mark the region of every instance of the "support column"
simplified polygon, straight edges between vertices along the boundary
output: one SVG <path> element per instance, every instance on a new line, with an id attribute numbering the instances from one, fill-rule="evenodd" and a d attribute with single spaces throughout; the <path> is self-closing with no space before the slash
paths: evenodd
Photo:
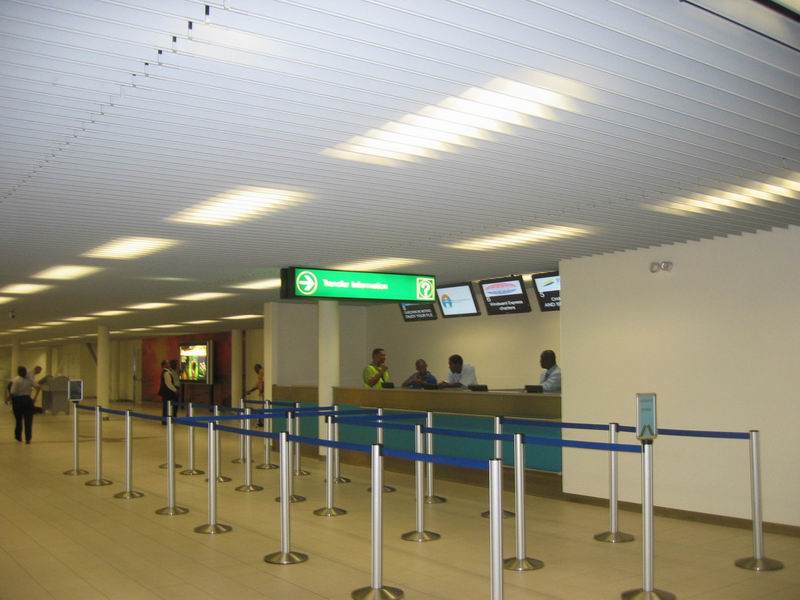
<path id="1" fill-rule="evenodd" d="M 97 406 L 109 407 L 111 386 L 111 355 L 109 327 L 101 325 L 97 329 Z"/>
<path id="2" fill-rule="evenodd" d="M 120 340 L 111 340 L 111 358 L 110 362 L 111 366 L 110 395 L 110 401 L 119 401 L 121 397 L 120 390 Z"/>
<path id="3" fill-rule="evenodd" d="M 320 407 L 333 405 L 333 388 L 340 385 L 340 330 L 339 305 L 337 301 L 318 301 L 318 374 L 318 401 Z M 324 417 L 319 417 L 319 431 L 324 431 Z M 324 448 L 320 447 L 320 453 L 324 453 Z"/>
<path id="4" fill-rule="evenodd" d="M 234 328 L 231 332 L 231 407 L 239 407 L 243 397 L 243 359 L 243 330 Z"/>
<path id="5" fill-rule="evenodd" d="M 21 347 L 19 339 L 15 339 L 12 341 L 11 354 L 11 365 L 10 380 L 17 376 L 17 369 L 20 365 L 21 361 Z"/>
<path id="6" fill-rule="evenodd" d="M 43 371 L 42 376 L 54 376 L 53 353 L 53 347 L 48 345 L 45 349 L 45 363 L 43 366 Z"/>
<path id="7" fill-rule="evenodd" d="M 264 370 L 264 389 L 265 399 L 272 400 L 272 386 L 278 383 L 278 370 L 277 332 L 279 313 L 279 303 L 267 302 L 263 306 L 263 346 L 262 359 L 261 363 Z"/>

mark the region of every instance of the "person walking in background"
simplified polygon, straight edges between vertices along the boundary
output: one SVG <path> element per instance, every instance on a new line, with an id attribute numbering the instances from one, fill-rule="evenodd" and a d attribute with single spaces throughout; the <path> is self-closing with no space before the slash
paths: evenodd
<path id="1" fill-rule="evenodd" d="M 22 438 L 23 424 L 24 426 L 25 438 L 26 444 L 30 444 L 32 436 L 32 429 L 34 409 L 33 400 L 31 394 L 34 389 L 39 389 L 38 384 L 32 381 L 28 376 L 27 370 L 24 366 L 20 366 L 17 370 L 18 376 L 13 379 L 10 386 L 9 391 L 11 397 L 13 413 L 16 421 L 14 435 L 16 440 L 21 442 Z"/>
<path id="2" fill-rule="evenodd" d="M 254 369 L 257 375 L 256 385 L 249 389 L 245 392 L 245 396 L 246 396 L 255 391 L 258 391 L 258 399 L 263 401 L 265 397 L 264 391 L 264 370 L 261 364 L 256 363 L 254 366 Z"/>

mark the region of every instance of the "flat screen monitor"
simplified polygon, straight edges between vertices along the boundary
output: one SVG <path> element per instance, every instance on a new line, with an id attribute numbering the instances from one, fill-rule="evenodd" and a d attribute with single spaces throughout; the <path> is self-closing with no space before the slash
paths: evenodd
<path id="1" fill-rule="evenodd" d="M 437 287 L 436 291 L 440 309 L 444 318 L 470 316 L 474 316 L 481 315 L 471 282 L 454 284 Z"/>
<path id="2" fill-rule="evenodd" d="M 543 312 L 560 310 L 560 297 L 561 293 L 560 284 L 560 277 L 558 272 L 550 272 L 532 275 L 534 289 L 541 311 Z"/>
<path id="3" fill-rule="evenodd" d="M 212 342 L 209 341 L 181 344 L 179 349 L 180 361 L 180 381 L 187 383 L 202 383 L 209 384 L 213 383 Z"/>
<path id="4" fill-rule="evenodd" d="M 486 308 L 487 314 L 492 315 L 524 313 L 531 312 L 531 308 L 523 279 L 519 275 L 480 281 L 480 287 Z"/>
<path id="5" fill-rule="evenodd" d="M 83 394 L 83 380 L 74 380 L 70 379 L 68 383 L 68 399 L 71 401 L 82 401 L 84 397 Z"/>
<path id="6" fill-rule="evenodd" d="M 399 304 L 404 321 L 409 322 L 437 320 L 438 319 L 433 303 L 401 303 Z"/>

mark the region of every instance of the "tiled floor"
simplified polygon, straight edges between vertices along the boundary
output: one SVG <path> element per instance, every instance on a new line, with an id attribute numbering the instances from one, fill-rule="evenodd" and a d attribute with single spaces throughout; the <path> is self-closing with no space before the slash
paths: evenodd
<path id="1" fill-rule="evenodd" d="M 352 484 L 336 486 L 337 504 L 349 510 L 346 516 L 324 519 L 310 512 L 324 504 L 322 462 L 304 460 L 312 476 L 296 479 L 295 490 L 309 501 L 292 506 L 293 548 L 310 554 L 307 564 L 274 567 L 263 562 L 263 555 L 279 549 L 279 505 L 273 500 L 277 493 L 277 471 L 254 471 L 254 478 L 267 490 L 250 494 L 233 491 L 242 479 L 242 466 L 230 464 L 238 449 L 237 441 L 224 434 L 223 472 L 235 479 L 219 488 L 219 521 L 233 525 L 233 532 L 216 537 L 194 534 L 193 527 L 207 522 L 207 489 L 203 477 L 177 476 L 177 499 L 192 512 L 182 516 L 158 516 L 153 512 L 166 504 L 166 472 L 156 467 L 165 460 L 162 426 L 149 421 L 135 423 L 135 487 L 147 495 L 139 500 L 121 500 L 111 497 L 122 488 L 122 422 L 117 418 L 105 423 L 105 475 L 115 481 L 113 486 L 93 488 L 82 485 L 88 478 L 61 475 L 71 464 L 70 419 L 64 416 L 36 416 L 34 442 L 29 446 L 13 441 L 10 410 L 0 405 L 0 596 L 1 600 L 184 599 L 276 599 L 289 600 L 348 599 L 352 590 L 369 584 L 370 544 L 368 470 L 344 465 Z M 426 507 L 427 528 L 443 535 L 440 541 L 420 545 L 400 540 L 400 534 L 414 527 L 412 477 L 387 473 L 385 479 L 399 490 L 384 496 L 385 584 L 401 587 L 409 599 L 488 599 L 488 521 L 477 516 L 486 505 L 486 492 L 477 487 L 441 482 L 436 491 L 449 498 L 449 503 Z M 529 554 L 546 562 L 544 570 L 505 574 L 505 599 L 596 600 L 618 598 L 621 591 L 641 586 L 641 548 L 638 542 L 615 546 L 594 542 L 591 535 L 606 528 L 606 512 L 599 508 L 528 496 L 527 527 Z M 766 535 L 767 554 L 785 562 L 785 570 L 759 574 L 735 568 L 733 560 L 751 553 L 749 531 L 656 518 L 656 585 L 683 598 L 800 600 L 800 538 Z M 93 470 L 92 417 L 82 414 L 82 466 Z M 640 517 L 622 512 L 622 529 L 640 535 Z M 513 554 L 513 519 L 504 522 L 506 556 Z M 205 435 L 197 434 L 198 466 L 205 468 Z M 178 430 L 178 461 L 185 464 L 185 430 Z M 510 506 L 513 497 L 508 493 L 503 500 Z"/>

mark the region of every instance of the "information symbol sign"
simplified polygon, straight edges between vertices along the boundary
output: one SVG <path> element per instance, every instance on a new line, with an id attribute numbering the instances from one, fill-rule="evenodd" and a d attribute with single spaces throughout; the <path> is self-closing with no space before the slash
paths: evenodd
<path id="1" fill-rule="evenodd" d="M 418 277 L 416 281 L 417 293 L 417 300 L 427 300 L 431 301 L 435 300 L 435 281 L 431 278 Z"/>

